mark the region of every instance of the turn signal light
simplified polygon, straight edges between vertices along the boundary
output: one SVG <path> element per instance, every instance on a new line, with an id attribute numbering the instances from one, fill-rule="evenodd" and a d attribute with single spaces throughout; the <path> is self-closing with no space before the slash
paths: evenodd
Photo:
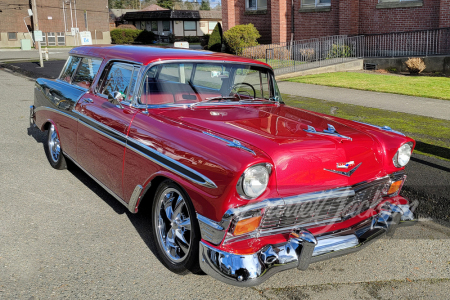
<path id="1" fill-rule="evenodd" d="M 403 184 L 403 180 L 398 180 L 400 181 L 393 182 L 390 187 L 387 194 L 390 195 L 395 193 L 399 191 L 401 188 Z"/>
<path id="2" fill-rule="evenodd" d="M 234 230 L 233 235 L 239 235 L 254 231 L 255 230 L 259 227 L 262 216 L 257 216 L 257 217 L 253 217 L 241 220 L 236 223 Z"/>

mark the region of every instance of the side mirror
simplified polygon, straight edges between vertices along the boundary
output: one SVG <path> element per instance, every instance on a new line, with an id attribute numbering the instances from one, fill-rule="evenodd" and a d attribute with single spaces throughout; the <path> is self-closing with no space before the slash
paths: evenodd
<path id="1" fill-rule="evenodd" d="M 123 109 L 123 107 L 121 103 L 124 99 L 122 93 L 121 93 L 117 91 L 112 92 L 114 93 L 108 95 L 108 101 L 114 104 L 118 107 Z"/>

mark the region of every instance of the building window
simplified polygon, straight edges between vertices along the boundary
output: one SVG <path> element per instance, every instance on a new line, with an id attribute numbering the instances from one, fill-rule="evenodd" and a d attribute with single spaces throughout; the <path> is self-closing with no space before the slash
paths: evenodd
<path id="1" fill-rule="evenodd" d="M 17 32 L 8 32 L 8 40 L 13 41 L 17 40 Z"/>
<path id="2" fill-rule="evenodd" d="M 154 31 L 158 31 L 158 22 L 156 21 L 151 21 L 151 30 Z"/>
<path id="3" fill-rule="evenodd" d="M 57 45 L 60 46 L 64 46 L 65 44 L 65 33 L 63 32 L 57 32 Z"/>
<path id="4" fill-rule="evenodd" d="M 209 31 L 213 31 L 218 22 L 216 21 L 209 21 L 209 25 L 208 27 Z"/>
<path id="5" fill-rule="evenodd" d="M 331 4 L 331 0 L 302 0 L 302 7 L 317 7 L 330 6 Z"/>
<path id="6" fill-rule="evenodd" d="M 47 46 L 47 40 L 46 35 L 43 31 L 42 36 L 42 41 L 40 42 L 41 46 Z"/>
<path id="7" fill-rule="evenodd" d="M 266 10 L 267 8 L 267 0 L 245 0 L 246 2 L 246 10 Z"/>
<path id="8" fill-rule="evenodd" d="M 195 31 L 196 29 L 196 21 L 184 21 L 184 30 L 187 31 Z"/>
<path id="9" fill-rule="evenodd" d="M 379 0 L 379 3 L 393 3 L 404 2 L 417 1 L 419 0 Z"/>
<path id="10" fill-rule="evenodd" d="M 163 31 L 170 31 L 170 21 L 162 21 Z"/>
<path id="11" fill-rule="evenodd" d="M 47 32 L 48 40 L 48 46 L 56 46 L 56 40 L 55 33 L 53 32 L 49 32 L 48 34 Z"/>

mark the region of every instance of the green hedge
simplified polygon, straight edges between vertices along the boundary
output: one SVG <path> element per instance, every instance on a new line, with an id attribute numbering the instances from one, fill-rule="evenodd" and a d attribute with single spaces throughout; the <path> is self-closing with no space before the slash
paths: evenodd
<path id="1" fill-rule="evenodd" d="M 227 49 L 227 52 L 240 55 L 242 51 L 242 48 L 255 46 L 259 45 L 257 39 L 261 37 L 258 31 L 253 24 L 248 24 L 244 25 L 239 25 L 235 26 L 224 32 L 224 38 Z"/>
<path id="2" fill-rule="evenodd" d="M 115 29 L 110 31 L 111 39 L 113 44 L 132 44 L 136 43 L 145 44 L 152 44 L 155 40 L 155 35 L 153 32 L 145 30 L 129 29 Z"/>
<path id="3" fill-rule="evenodd" d="M 222 48 L 222 28 L 220 23 L 218 22 L 215 27 L 209 38 L 208 45 L 208 49 L 212 51 L 219 52 L 221 52 Z"/>

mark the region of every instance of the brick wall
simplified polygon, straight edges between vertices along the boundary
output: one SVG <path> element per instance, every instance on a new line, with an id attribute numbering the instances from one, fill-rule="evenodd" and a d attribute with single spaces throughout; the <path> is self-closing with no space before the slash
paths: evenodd
<path id="1" fill-rule="evenodd" d="M 331 6 L 329 11 L 299 11 L 301 7 L 301 0 L 294 0 L 294 23 L 295 27 L 294 40 L 297 40 L 342 34 L 350 35 L 383 33 L 437 28 L 442 27 L 450 27 L 450 0 L 423 0 L 423 6 L 419 7 L 387 8 L 377 8 L 378 0 L 331 0 Z M 224 29 L 226 30 L 235 25 L 253 23 L 262 35 L 261 43 L 275 43 L 289 41 L 291 32 L 291 0 L 268 0 L 268 9 L 266 14 L 250 15 L 245 10 L 245 0 L 222 0 Z"/>
<path id="2" fill-rule="evenodd" d="M 388 8 L 380 9 L 376 7 L 378 0 L 360 0 L 360 34 L 382 33 L 408 31 L 437 28 L 439 27 L 439 14 L 440 0 L 423 0 L 424 2 L 422 7 Z"/>
<path id="3" fill-rule="evenodd" d="M 440 12 L 439 27 L 442 28 L 450 27 L 450 0 L 441 0 L 440 3 Z"/>

